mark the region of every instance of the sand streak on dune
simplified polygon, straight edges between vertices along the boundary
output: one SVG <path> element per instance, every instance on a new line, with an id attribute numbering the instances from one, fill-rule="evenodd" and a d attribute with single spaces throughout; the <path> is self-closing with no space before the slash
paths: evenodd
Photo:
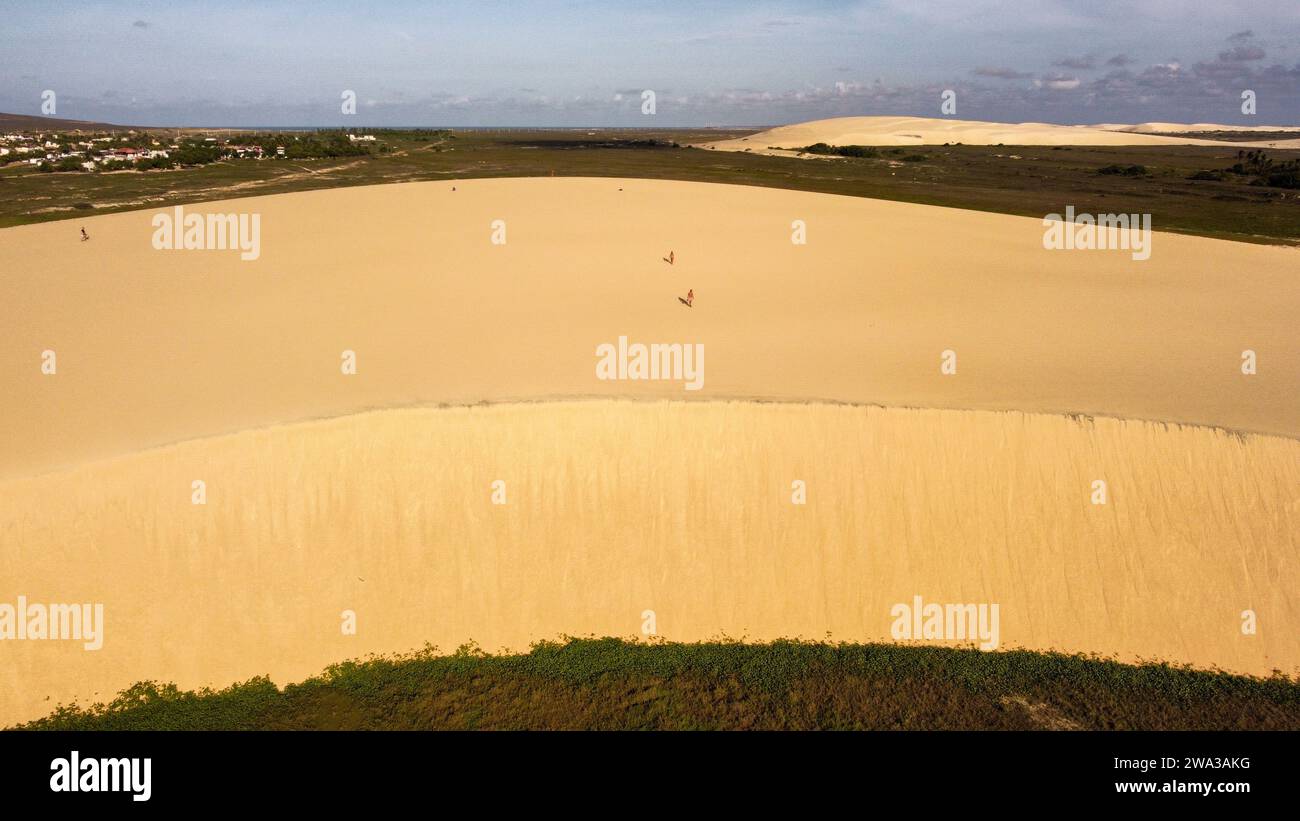
<path id="1" fill-rule="evenodd" d="M 62 699 L 104 697 L 140 678 L 218 685 L 268 672 L 281 684 L 313 673 L 330 662 L 372 651 L 407 650 L 431 641 L 446 650 L 472 638 L 491 650 L 569 634 L 635 635 L 644 609 L 656 610 L 660 635 L 684 641 L 711 637 L 889 639 L 890 606 L 921 594 L 927 601 L 999 603 L 1002 645 L 1166 659 L 1259 674 L 1300 666 L 1300 603 L 1300 441 L 1137 422 L 974 411 L 909 410 L 799 404 L 602 401 L 386 411 L 195 441 L 0 486 L 0 574 L 7 592 L 38 601 L 103 601 L 107 638 L 97 653 L 54 642 L 0 642 L 0 723 L 39 715 Z M 206 506 L 190 504 L 190 482 L 200 476 L 209 483 Z M 356 610 L 360 635 L 341 636 L 340 612 Z M 1090 504 L 1090 482 L 1109 482 L 1109 504 Z M 1260 634 L 1241 635 L 1240 612 L 1257 611 Z M 506 480 L 507 505 L 490 504 L 490 482 Z M 790 504 L 793 479 L 808 482 L 807 505 Z"/>

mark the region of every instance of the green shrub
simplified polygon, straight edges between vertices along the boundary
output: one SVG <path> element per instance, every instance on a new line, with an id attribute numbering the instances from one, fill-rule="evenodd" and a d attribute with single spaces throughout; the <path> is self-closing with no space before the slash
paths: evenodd
<path id="1" fill-rule="evenodd" d="M 1136 164 L 1125 166 L 1113 164 L 1098 169 L 1098 173 L 1104 175 L 1116 175 L 1132 177 L 1145 176 L 1148 172 L 1145 166 Z"/>
<path id="2" fill-rule="evenodd" d="M 1011 650 L 994 652 L 938 647 L 777 640 L 763 645 L 720 640 L 693 644 L 594 638 L 538 643 L 526 654 L 487 654 L 471 643 L 446 656 L 432 649 L 341 663 L 306 681 L 280 688 L 264 676 L 220 690 L 182 691 L 170 684 L 143 682 L 130 687 L 106 705 L 60 707 L 28 729 L 580 729 L 1032 729 L 1042 725 L 1033 712 L 1046 712 L 1075 727 L 1102 729 L 1300 729 L 1300 682 L 1283 676 L 1252 678 L 1165 664 L 1130 665 L 1096 657 Z M 1034 711 L 1015 704 L 1045 705 Z"/>
<path id="3" fill-rule="evenodd" d="M 880 156 L 879 151 L 872 147 L 857 145 L 835 146 L 822 142 L 804 147 L 800 150 L 806 153 L 821 155 L 857 158 L 875 158 Z"/>

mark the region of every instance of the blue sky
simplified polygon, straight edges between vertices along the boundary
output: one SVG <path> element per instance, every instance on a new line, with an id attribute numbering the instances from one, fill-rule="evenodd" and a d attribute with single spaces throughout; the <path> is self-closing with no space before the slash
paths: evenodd
<path id="1" fill-rule="evenodd" d="M 0 3 L 0 112 L 39 114 L 42 90 L 56 91 L 59 116 L 143 125 L 556 125 L 688 126 L 773 124 L 836 116 L 879 114 L 939 116 L 939 95 L 946 88 L 957 90 L 959 119 L 1082 123 L 1164 120 L 1300 125 L 1300 2 L 1293 0 L 1114 1 L 878 0 L 859 2 L 526 2 L 174 2 Z M 1252 118 L 1240 113 L 1240 91 L 1256 91 L 1259 112 Z M 640 114 L 640 91 L 654 89 L 658 107 L 653 119 Z M 342 90 L 355 90 L 359 104 L 353 117 L 339 112 Z"/>

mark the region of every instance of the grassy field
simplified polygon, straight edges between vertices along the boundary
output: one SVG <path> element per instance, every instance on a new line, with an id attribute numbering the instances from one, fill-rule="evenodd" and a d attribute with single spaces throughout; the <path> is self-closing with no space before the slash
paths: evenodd
<path id="1" fill-rule="evenodd" d="M 1295 192 L 1248 185 L 1242 180 L 1188 180 L 1197 171 L 1222 169 L 1234 163 L 1237 149 L 1226 147 L 1093 147 L 937 146 L 882 150 L 882 157 L 809 161 L 684 147 L 692 143 L 743 136 L 753 131 L 720 130 L 456 131 L 446 137 L 417 139 L 397 133 L 386 134 L 393 151 L 361 160 L 234 161 L 177 171 L 42 174 L 26 167 L 0 170 L 0 226 L 189 202 L 321 188 L 421 180 L 522 176 L 592 176 L 669 179 L 743 184 L 887 199 L 1040 217 L 1072 205 L 1081 213 L 1152 213 L 1156 229 L 1262 243 L 1300 244 L 1300 199 Z M 1137 177 L 1100 174 L 1101 167 L 1142 165 L 1147 173 Z M 1280 162 L 1300 155 L 1298 151 L 1269 151 Z"/>
<path id="2" fill-rule="evenodd" d="M 23 728 L 42 730 L 249 730 L 268 729 L 398 730 L 446 729 L 695 730 L 790 729 L 967 730 L 1300 729 L 1300 684 L 1281 678 L 1257 679 L 1157 665 L 1130 666 L 1093 658 L 1024 652 L 989 653 L 948 648 L 779 641 L 767 644 L 634 642 L 608 638 L 537 644 L 527 655 L 488 655 L 468 645 L 445 657 L 433 650 L 331 665 L 323 674 L 281 689 L 264 676 L 220 690 L 186 691 L 154 682 L 140 682 L 106 704 L 63 708 Z"/>

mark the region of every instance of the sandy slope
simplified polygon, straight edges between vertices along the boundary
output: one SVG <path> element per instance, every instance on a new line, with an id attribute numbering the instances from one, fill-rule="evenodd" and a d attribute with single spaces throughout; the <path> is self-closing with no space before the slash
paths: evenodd
<path id="1" fill-rule="evenodd" d="M 1153 132 L 1164 129 L 1122 130 L 1115 123 L 1104 126 L 1064 126 L 1041 123 L 999 123 L 936 118 L 871 116 L 835 118 L 781 126 L 746 137 L 703 144 L 708 149 L 777 154 L 792 153 L 773 149 L 797 149 L 820 142 L 836 145 L 892 146 L 935 145 L 960 142 L 965 145 L 1075 145 L 1079 146 L 1224 145 L 1222 141 L 1161 136 Z M 1300 148 L 1300 139 L 1294 140 L 1236 142 L 1231 145 L 1242 147 Z"/>
<path id="2" fill-rule="evenodd" d="M 62 699 L 100 697 L 143 677 L 216 685 L 268 671 L 284 682 L 359 653 L 476 640 L 493 649 L 568 632 L 634 634 L 644 608 L 657 610 L 661 634 L 682 640 L 719 635 L 885 638 L 890 604 L 911 600 L 1000 603 L 1003 644 L 1157 657 L 1259 673 L 1296 667 L 1300 348 L 1297 251 L 1160 234 L 1146 263 L 1121 252 L 1044 251 L 1040 220 L 797 192 L 676 182 L 610 179 L 513 179 L 343 189 L 206 204 L 200 211 L 252 210 L 262 216 L 261 259 L 242 263 L 234 251 L 153 251 L 149 211 L 3 230 L 0 242 L 0 601 L 101 601 L 107 606 L 108 638 L 101 652 L 49 642 L 0 642 L 0 723 L 35 716 Z M 705 388 L 689 394 L 680 382 L 598 381 L 595 348 L 624 334 L 636 342 L 704 343 Z M 355 411 L 423 403 L 582 396 L 690 399 L 694 402 L 538 403 L 481 408 Z M 1240 437 L 1206 428 L 981 411 L 996 409 L 1111 414 L 1279 434 Z M 974 409 L 945 411 L 719 402 L 735 396 Z M 1248 607 L 1260 614 L 1260 634 L 1242 637 L 1237 618 Z M 809 481 L 809 505 L 789 505 L 791 479 Z M 1094 478 L 1111 483 L 1107 506 L 1087 504 Z M 341 610 L 357 610 L 361 635 L 340 635 Z M 507 480 L 509 505 L 489 504 L 489 482 Z M 1240 374 L 1242 349 L 1258 352 L 1259 374 Z M 508 244 L 490 244 L 491 220 L 507 220 Z M 359 374 L 339 373 L 342 350 L 357 351 Z M 58 374 L 41 375 L 40 352 L 57 351 Z M 192 480 L 208 482 L 208 504 L 190 504 Z M 944 349 L 958 352 L 958 374 L 939 373 Z M 807 222 L 808 245 L 790 244 L 794 219 Z M 694 287 L 695 308 L 676 302 Z"/>
<path id="3" fill-rule="evenodd" d="M 761 397 L 962 408 L 1098 413 L 1300 435 L 1299 252 L 1157 233 L 1151 259 L 1136 263 L 1126 251 L 1044 251 L 1041 220 L 802 192 L 665 181 L 555 178 L 426 183 L 331 190 L 206 204 L 205 211 L 248 210 L 262 214 L 262 257 L 244 263 L 234 251 L 154 251 L 148 211 L 0 230 L 0 477 L 28 474 L 201 436 L 394 405 L 558 396 Z M 595 348 L 622 335 L 639 342 L 702 342 L 707 350 L 704 389 L 687 394 L 679 382 L 597 381 Z M 959 355 L 956 376 L 940 374 L 940 354 L 949 348 Z M 807 222 L 808 245 L 792 245 L 789 226 L 796 218 Z M 491 220 L 507 219 L 507 245 L 490 244 Z M 355 350 L 360 373 L 341 376 L 340 353 Z M 1258 375 L 1240 374 L 1241 351 L 1258 353 Z M 57 352 L 58 375 L 41 374 L 41 351 Z M 692 287 L 698 296 L 694 309 L 676 301 Z M 93 239 L 76 240 L 83 224 Z"/>
<path id="4" fill-rule="evenodd" d="M 594 401 L 378 412 L 192 442 L 0 486 L 0 572 L 6 596 L 104 603 L 107 640 L 98 652 L 49 641 L 0 643 L 0 724 L 41 714 L 63 699 L 105 697 L 141 677 L 217 686 L 268 672 L 280 684 L 317 672 L 327 663 L 376 651 L 410 650 L 430 641 L 447 651 L 472 638 L 490 650 L 568 634 L 639 636 L 643 611 L 654 610 L 660 636 L 684 640 L 718 637 L 889 640 L 893 604 L 924 601 L 1000 605 L 1000 645 L 1157 658 L 1259 674 L 1300 668 L 1300 441 L 1103 419 L 1088 423 L 1047 415 L 741 403 Z M 1090 504 L 1091 481 L 1109 482 L 1108 504 Z M 207 505 L 190 504 L 191 480 L 207 480 Z M 1256 611 L 1259 634 L 1241 634 L 1240 613 Z M 358 635 L 342 635 L 343 610 L 356 611 Z M 807 482 L 807 504 L 790 503 L 794 479 Z M 505 480 L 506 505 L 491 504 L 491 482 Z"/>

